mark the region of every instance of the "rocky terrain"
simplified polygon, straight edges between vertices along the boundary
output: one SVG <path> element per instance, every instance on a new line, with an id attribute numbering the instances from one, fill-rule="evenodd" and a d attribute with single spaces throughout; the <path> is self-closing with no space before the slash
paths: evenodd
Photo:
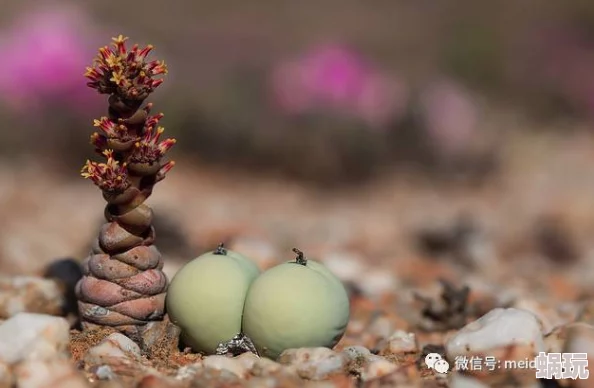
<path id="1" fill-rule="evenodd" d="M 592 205 L 594 138 L 584 134 L 567 136 L 545 135 L 510 139 L 498 174 L 481 186 L 440 183 L 403 175 L 351 189 L 321 191 L 277 179 L 259 178 L 196 166 L 182 160 L 149 201 L 156 213 L 157 244 L 166 258 L 165 272 L 171 277 L 184 262 L 222 242 L 252 258 L 262 269 L 293 258 L 291 248 L 296 246 L 326 264 L 347 286 L 351 299 L 352 314 L 345 336 L 335 349 L 311 348 L 287 350 L 276 362 L 247 353 L 235 357 L 198 355 L 178 344 L 175 326 L 162 326 L 155 345 L 145 350 L 124 336 L 107 329 L 80 332 L 72 302 L 72 266 L 55 267 L 57 260 L 84 258 L 101 222 L 103 203 L 94 186 L 72 174 L 53 174 L 51 161 L 30 161 L 0 164 L 0 387 L 384 387 L 591 386 L 590 380 L 537 381 L 535 369 L 504 367 L 506 360 L 533 360 L 535 352 L 584 352 L 594 358 L 594 302 L 592 289 L 594 213 Z M 425 366 L 425 355 L 438 352 L 449 364 L 449 374 Z M 475 359 L 464 372 L 462 359 Z"/>

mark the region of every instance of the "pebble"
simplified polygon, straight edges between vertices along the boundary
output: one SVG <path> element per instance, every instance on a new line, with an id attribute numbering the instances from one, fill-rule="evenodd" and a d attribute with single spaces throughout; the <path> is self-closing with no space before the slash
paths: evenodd
<path id="1" fill-rule="evenodd" d="M 0 386 L 13 386 L 32 388 L 70 388 L 89 387 L 88 383 L 68 359 L 67 349 L 69 342 L 69 324 L 64 318 L 34 313 L 18 313 L 0 325 Z"/>
<path id="2" fill-rule="evenodd" d="M 594 325 L 594 300 L 587 300 L 581 307 L 578 316 L 578 321 L 587 323 L 593 325 Z"/>
<path id="3" fill-rule="evenodd" d="M 398 354 L 413 353 L 419 351 L 418 346 L 416 341 L 416 337 L 414 333 L 410 333 L 400 330 L 398 330 L 388 337 L 386 346 L 380 350 L 380 353 L 385 354 Z"/>
<path id="4" fill-rule="evenodd" d="M 567 323 L 555 309 L 544 305 L 541 303 L 531 299 L 522 298 L 515 303 L 513 307 L 531 312 L 538 318 L 542 324 L 542 331 L 545 336 L 550 333 L 556 328 L 566 323 Z"/>
<path id="5" fill-rule="evenodd" d="M 562 352 L 569 353 L 587 353 L 589 359 L 594 359 L 594 326 L 584 323 L 574 323 L 566 326 L 567 335 L 566 340 Z"/>
<path id="6" fill-rule="evenodd" d="M 349 370 L 351 373 L 360 374 L 362 381 L 367 381 L 377 379 L 385 376 L 394 372 L 397 368 L 396 364 L 389 361 L 384 357 L 372 354 L 369 349 L 359 345 L 355 345 L 343 349 L 342 353 L 349 362 Z"/>
<path id="7" fill-rule="evenodd" d="M 65 301 L 62 289 L 55 280 L 36 277 L 22 276 L 16 277 L 0 277 L 0 318 L 8 318 L 22 312 L 28 312 L 52 315 L 60 315 Z"/>
<path id="8" fill-rule="evenodd" d="M 235 358 L 231 358 L 226 356 L 218 355 L 211 355 L 213 356 L 208 356 L 203 359 L 201 365 L 205 368 L 229 372 L 234 375 L 240 378 L 246 378 L 249 374 L 249 369 L 245 366 L 240 361 Z"/>
<path id="9" fill-rule="evenodd" d="M 380 316 L 375 318 L 368 327 L 366 331 L 367 333 L 379 338 L 388 338 L 392 334 L 393 334 L 396 328 L 393 320 L 386 316 Z"/>
<path id="10" fill-rule="evenodd" d="M 148 374 L 155 371 L 143 364 L 140 348 L 136 343 L 121 333 L 113 333 L 100 342 L 99 344 L 89 349 L 83 358 L 86 370 L 94 375 L 99 380 L 110 380 L 115 377 L 124 376 L 130 376 Z"/>
<path id="11" fill-rule="evenodd" d="M 279 356 L 279 363 L 281 364 L 294 366 L 298 375 L 302 378 L 312 380 L 320 380 L 325 378 L 332 374 L 340 372 L 345 369 L 349 359 L 341 353 L 336 352 L 330 349 L 321 347 L 311 348 L 287 349 Z"/>
<path id="12" fill-rule="evenodd" d="M 448 358 L 453 359 L 458 355 L 474 354 L 512 345 L 527 345 L 533 348 L 535 353 L 546 350 L 541 330 L 541 322 L 530 312 L 514 308 L 496 308 L 477 320 L 468 324 L 446 341 L 446 351 Z"/>
<path id="13" fill-rule="evenodd" d="M 368 381 L 378 379 L 395 372 L 397 368 L 396 364 L 395 364 L 380 356 L 373 355 L 369 357 L 367 365 L 365 365 L 361 374 L 361 381 Z"/>
<path id="14" fill-rule="evenodd" d="M 562 352 L 563 346 L 564 346 L 567 334 L 567 326 L 562 326 L 555 329 L 544 338 L 545 348 L 545 352 L 550 353 L 558 353 Z"/>
<path id="15" fill-rule="evenodd" d="M 251 352 L 245 352 L 236 357 L 235 359 L 237 362 L 248 370 L 252 370 L 260 358 L 258 356 Z"/>
<path id="16" fill-rule="evenodd" d="M 110 362 L 114 359 L 121 359 L 138 360 L 141 354 L 139 346 L 126 336 L 120 333 L 113 333 L 107 337 L 97 345 L 89 349 L 84 357 L 85 363 L 92 365 L 110 365 Z"/>
<path id="17" fill-rule="evenodd" d="M 337 251 L 330 251 L 322 255 L 321 261 L 324 265 L 343 282 L 347 282 L 358 283 L 361 273 L 363 273 L 365 269 L 362 258 L 356 254 L 352 253 Z"/>
<path id="18" fill-rule="evenodd" d="M 57 359 L 50 361 L 42 361 L 38 360 L 22 363 L 15 367 L 14 374 L 18 382 L 17 386 L 24 388 L 83 388 L 90 387 L 89 383 L 86 379 L 74 366 L 70 360 L 62 359 Z"/>
<path id="19" fill-rule="evenodd" d="M 372 355 L 371 351 L 363 346 L 356 345 L 350 346 L 343 349 L 342 352 L 347 358 L 350 361 L 367 361 Z"/>
<path id="20" fill-rule="evenodd" d="M 5 321 L 0 327 L 0 363 L 13 364 L 26 360 L 34 361 L 48 361 L 60 356 L 65 356 L 69 341 L 69 324 L 64 318 L 32 313 L 20 313 Z"/>
<path id="21" fill-rule="evenodd" d="M 296 375 L 297 373 L 294 367 L 284 367 L 279 363 L 267 358 L 259 358 L 253 366 L 250 372 L 255 376 L 268 376 L 279 373 L 280 371 L 284 371 L 286 375 L 292 374 Z"/>
<path id="22" fill-rule="evenodd" d="M 395 277 L 390 270 L 380 269 L 374 269 L 365 272 L 359 275 L 358 279 L 355 283 L 362 293 L 370 298 L 375 299 L 379 298 L 389 293 L 393 293 L 399 285 Z"/>

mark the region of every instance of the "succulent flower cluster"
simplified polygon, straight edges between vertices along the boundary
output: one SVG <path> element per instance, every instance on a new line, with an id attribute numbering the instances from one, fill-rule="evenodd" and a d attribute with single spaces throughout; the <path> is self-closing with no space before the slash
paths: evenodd
<path id="1" fill-rule="evenodd" d="M 174 165 L 173 161 L 164 161 L 165 154 L 175 143 L 175 139 L 160 140 L 165 129 L 158 124 L 164 114 L 150 115 L 152 104 L 148 103 L 142 107 L 144 101 L 164 80 L 158 76 L 168 73 L 163 61 L 147 61 L 147 57 L 153 48 L 151 45 L 141 49 L 136 44 L 129 50 L 126 46 L 126 38 L 121 35 L 113 39 L 112 47 L 106 46 L 101 48 L 93 66 L 87 68 L 85 75 L 89 80 L 88 86 L 109 97 L 108 116 L 93 121 L 97 131 L 91 135 L 91 142 L 98 154 L 105 158 L 104 162 L 87 161 L 81 172 L 82 176 L 90 180 L 100 188 L 107 203 L 105 214 L 107 222 L 102 228 L 90 255 L 83 266 L 84 277 L 77 285 L 76 289 L 83 326 L 103 325 L 112 326 L 140 342 L 148 323 L 163 320 L 165 293 L 168 283 L 167 279 L 162 270 L 163 264 L 161 255 L 154 245 L 155 234 L 152 224 L 152 211 L 144 202 L 151 195 L 154 185 L 165 177 L 168 172 Z"/>

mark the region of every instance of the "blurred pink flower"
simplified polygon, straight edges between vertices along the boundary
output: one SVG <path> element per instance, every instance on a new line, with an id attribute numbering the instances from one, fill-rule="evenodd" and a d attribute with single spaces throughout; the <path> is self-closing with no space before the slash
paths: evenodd
<path id="1" fill-rule="evenodd" d="M 60 7 L 55 6 L 51 8 L 26 13 L 13 22 L 12 26 L 0 31 L 0 50 L 3 60 L 3 68 L 0 74 L 0 98 L 10 107 L 17 110 L 41 106 L 46 102 L 54 102 L 58 100 L 72 104 L 77 108 L 85 108 L 92 99 L 92 95 L 85 86 L 86 82 L 83 76 L 85 67 L 94 56 L 96 48 L 92 40 L 88 21 L 85 14 L 80 9 L 66 6 Z"/>
<path id="2" fill-rule="evenodd" d="M 396 79 L 388 77 L 378 71 L 364 59 L 349 49 L 338 45 L 323 45 L 315 48 L 298 59 L 279 64 L 273 72 L 271 82 L 274 101 L 285 113 L 300 114 L 315 111 L 329 111 L 346 115 L 353 115 L 375 126 L 380 126 L 403 113 L 407 102 L 407 90 L 403 83 Z"/>
<path id="3" fill-rule="evenodd" d="M 420 101 L 421 112 L 429 139 L 443 154 L 452 156 L 467 150 L 476 138 L 478 119 L 477 108 L 470 94 L 458 84 L 451 80 L 443 79 L 431 84 L 421 92 Z"/>

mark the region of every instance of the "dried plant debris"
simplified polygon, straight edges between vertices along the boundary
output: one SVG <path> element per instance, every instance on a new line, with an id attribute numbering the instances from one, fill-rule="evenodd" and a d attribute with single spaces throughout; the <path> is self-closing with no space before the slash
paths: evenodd
<path id="1" fill-rule="evenodd" d="M 567 227 L 560 219 L 553 217 L 543 217 L 536 221 L 534 235 L 536 250 L 546 258 L 553 262 L 561 264 L 570 264 L 575 262 L 580 258 L 580 253 L 572 234 L 569 231 Z"/>
<path id="2" fill-rule="evenodd" d="M 466 286 L 458 288 L 448 281 L 442 279 L 440 281 L 442 288 L 441 296 L 437 300 L 417 294 L 414 296 L 424 305 L 421 310 L 421 320 L 419 324 L 420 328 L 429 331 L 445 331 L 453 329 L 458 329 L 464 326 L 467 322 L 470 310 L 468 300 L 470 292 L 470 288 Z"/>
<path id="3" fill-rule="evenodd" d="M 482 229 L 475 219 L 475 218 L 467 214 L 462 214 L 450 224 L 439 227 L 431 227 L 425 228 L 417 232 L 414 238 L 416 247 L 421 253 L 431 258 L 448 258 L 456 262 L 464 265 L 475 266 L 482 260 L 476 256 L 476 249 L 474 249 L 477 243 L 484 243 L 484 238 Z"/>

